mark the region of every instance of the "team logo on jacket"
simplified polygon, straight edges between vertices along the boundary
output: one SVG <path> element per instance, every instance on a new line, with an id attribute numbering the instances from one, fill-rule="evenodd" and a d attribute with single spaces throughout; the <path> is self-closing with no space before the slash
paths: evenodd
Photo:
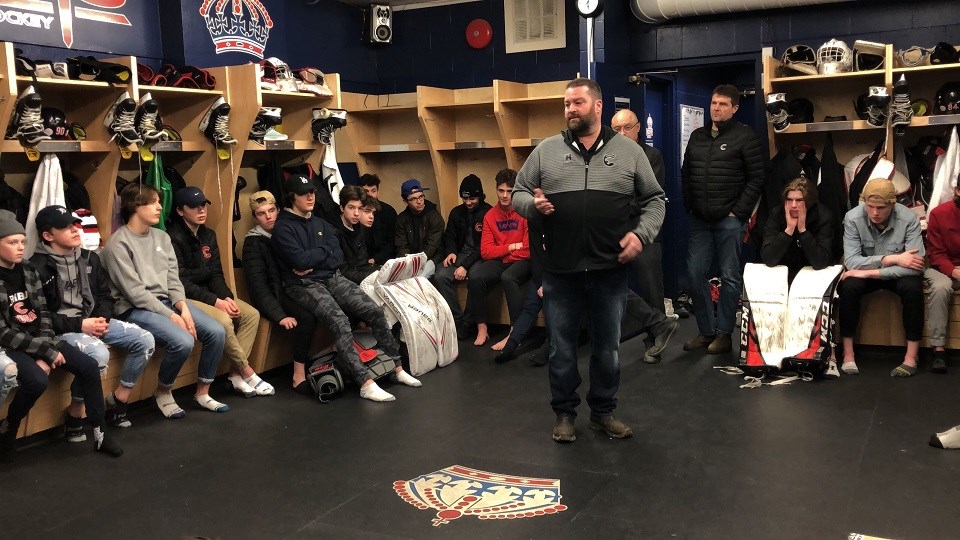
<path id="1" fill-rule="evenodd" d="M 482 226 L 483 228 L 482 222 L 478 222 L 474 224 L 474 227 L 473 227 L 476 232 L 482 232 Z"/>
<path id="2" fill-rule="evenodd" d="M 202 255 L 204 259 L 208 259 L 212 258 L 211 250 L 209 246 L 202 246 L 201 251 Z"/>
<path id="3" fill-rule="evenodd" d="M 567 163 L 573 162 L 572 161 L 572 154 L 568 153 L 567 153 L 564 158 L 564 162 Z"/>
<path id="4" fill-rule="evenodd" d="M 555 514 L 567 510 L 566 506 L 558 503 L 561 499 L 559 480 L 506 475 L 477 470 L 457 465 L 453 465 L 406 481 L 395 481 L 393 485 L 395 492 L 405 501 L 421 510 L 436 509 L 436 517 L 432 520 L 433 526 L 440 526 L 465 516 L 475 516 L 481 519 L 516 519 Z"/>
<path id="5" fill-rule="evenodd" d="M 496 224 L 499 231 L 502 232 L 516 231 L 519 230 L 519 220 L 505 220 L 503 221 L 497 221 Z"/>
<path id="6" fill-rule="evenodd" d="M 725 152 L 727 145 L 726 143 L 722 143 L 720 146 L 720 150 Z"/>
<path id="7" fill-rule="evenodd" d="M 604 154 L 603 159 L 603 163 L 607 166 L 614 166 L 615 154 Z"/>

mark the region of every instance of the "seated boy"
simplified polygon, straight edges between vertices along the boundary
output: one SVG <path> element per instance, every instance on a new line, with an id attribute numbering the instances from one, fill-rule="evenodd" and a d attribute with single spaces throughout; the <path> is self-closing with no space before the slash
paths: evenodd
<path id="1" fill-rule="evenodd" d="M 456 322 L 458 335 L 461 339 L 465 339 L 473 330 L 474 322 L 468 309 L 466 315 L 461 309 L 456 291 L 455 283 L 467 280 L 470 270 L 480 259 L 480 247 L 484 216 L 491 208 L 490 204 L 486 203 L 481 181 L 476 175 L 470 174 L 461 181 L 460 194 L 463 203 L 451 209 L 442 239 L 443 252 L 445 256 L 433 279 L 436 288 L 446 301 Z"/>
<path id="2" fill-rule="evenodd" d="M 183 187 L 174 194 L 174 207 L 179 218 L 174 217 L 168 232 L 177 258 L 180 278 L 191 307 L 203 312 L 222 326 L 225 333 L 224 352 L 231 362 L 231 373 L 228 378 L 235 391 L 247 397 L 272 395 L 275 391 L 272 385 L 261 379 L 249 365 L 248 358 L 254 342 L 259 324 L 260 314 L 254 307 L 236 298 L 226 283 L 222 267 L 216 233 L 206 226 L 208 200 L 200 189 L 195 187 Z"/>
<path id="3" fill-rule="evenodd" d="M 761 250 L 761 261 L 771 267 L 781 265 L 788 266 L 788 281 L 792 282 L 797 273 L 805 266 L 810 266 L 816 270 L 820 270 L 834 263 L 833 245 L 834 235 L 831 213 L 822 205 L 818 205 L 817 191 L 813 184 L 805 178 L 797 178 L 787 184 L 782 193 L 782 206 L 776 208 L 769 217 L 765 228 Z"/>
<path id="4" fill-rule="evenodd" d="M 114 407 L 109 419 L 113 425 L 123 428 L 132 426 L 126 412 L 130 394 L 155 349 L 154 338 L 150 333 L 134 324 L 114 318 L 108 277 L 96 253 L 80 248 L 81 238 L 79 231 L 80 218 L 72 214 L 63 206 L 47 206 L 37 213 L 35 221 L 40 240 L 31 261 L 40 276 L 55 332 L 60 338 L 81 350 L 96 360 L 102 373 L 109 363 L 108 345 L 118 347 L 127 351 L 119 378 L 119 385 L 112 395 Z M 80 442 L 86 440 L 81 420 L 84 410 L 84 402 L 79 381 L 75 380 L 71 388 L 72 403 L 69 410 L 65 428 L 68 442 Z"/>
<path id="5" fill-rule="evenodd" d="M 358 317 L 370 326 L 380 348 L 396 362 L 392 379 L 408 386 L 419 387 L 421 383 L 402 369 L 399 348 L 388 327 L 382 311 L 356 284 L 343 277 L 338 270 L 343 261 L 343 255 L 332 226 L 312 214 L 316 197 L 314 185 L 305 177 L 295 175 L 288 178 L 285 184 L 286 207 L 277 220 L 271 240 L 279 259 L 283 284 L 290 295 L 305 308 L 311 311 L 316 319 L 326 324 L 333 334 L 343 367 L 347 369 L 360 387 L 361 398 L 379 402 L 396 400 L 394 396 L 379 387 L 370 372 L 362 362 L 353 342 L 353 335 L 348 315 Z"/>
<path id="6" fill-rule="evenodd" d="M 375 174 L 363 174 L 359 180 L 359 184 L 366 194 L 376 201 L 373 218 L 370 225 L 365 229 L 365 239 L 368 253 L 373 260 L 373 264 L 383 265 L 386 261 L 395 257 L 396 249 L 395 238 L 396 224 L 398 217 L 397 211 L 389 204 L 379 199 L 379 189 L 381 182 L 380 178 Z"/>
<path id="7" fill-rule="evenodd" d="M 275 198 L 269 191 L 258 191 L 250 197 L 250 207 L 257 224 L 245 237 L 242 260 L 251 301 L 261 314 L 282 328 L 289 336 L 293 357 L 293 371 L 292 382 L 294 390 L 305 395 L 313 396 L 310 386 L 306 381 L 305 369 L 315 328 L 314 316 L 292 299 L 283 286 L 276 254 L 271 245 L 271 238 L 278 214 Z"/>
<path id="8" fill-rule="evenodd" d="M 918 215 L 896 201 L 896 191 L 891 180 L 882 178 L 868 180 L 861 194 L 862 203 L 845 214 L 843 238 L 845 271 L 839 286 L 839 315 L 844 357 L 841 369 L 846 374 L 859 374 L 855 360 L 853 340 L 859 324 L 861 300 L 865 294 L 884 288 L 900 296 L 902 307 L 902 319 L 907 345 L 903 362 L 891 372 L 891 377 L 908 377 L 916 374 L 919 343 L 923 329 L 924 304 L 923 291 L 924 250 Z"/>
<path id="9" fill-rule="evenodd" d="M 160 221 L 162 208 L 157 190 L 149 185 L 130 183 L 120 192 L 120 215 L 125 224 L 113 234 L 103 249 L 101 257 L 110 278 L 111 292 L 119 318 L 132 322 L 153 334 L 157 344 L 164 348 L 166 357 L 160 367 L 155 402 L 164 416 L 173 419 L 184 418 L 185 412 L 172 397 L 172 389 L 181 368 L 193 349 L 197 338 L 202 342 L 195 399 L 197 407 L 216 412 L 226 412 L 230 407 L 211 398 L 209 391 L 222 357 L 225 335 L 223 327 L 199 309 L 190 310 L 179 275 L 177 259 L 168 234 L 154 227 Z"/>
<path id="10" fill-rule="evenodd" d="M 46 389 L 51 371 L 60 368 L 74 375 L 86 404 L 87 419 L 93 427 L 94 449 L 117 458 L 124 452 L 106 433 L 104 423 L 104 404 L 99 367 L 95 360 L 64 340 L 56 338 L 43 294 L 39 275 L 30 263 L 24 260 L 26 238 L 24 228 L 10 211 L 0 210 L 0 345 L 17 367 L 18 389 L 8 408 L 7 416 L 0 424 L 0 462 L 11 462 L 15 457 L 17 432 L 23 419 Z"/>
<path id="11" fill-rule="evenodd" d="M 927 287 L 926 307 L 930 336 L 930 343 L 933 348 L 933 361 L 929 370 L 935 373 L 946 373 L 947 369 L 945 350 L 948 322 L 948 309 L 954 293 L 960 286 L 960 236 L 954 236 L 960 228 L 960 186 L 954 186 L 954 199 L 939 205 L 930 212 L 927 222 L 926 248 L 930 265 L 924 272 L 925 283 Z"/>
<path id="12" fill-rule="evenodd" d="M 419 180 L 409 179 L 401 184 L 401 194 L 407 206 L 398 216 L 395 229 L 396 256 L 400 257 L 421 252 L 425 253 L 428 259 L 438 263 L 441 256 L 441 239 L 444 228 L 443 219 L 434 203 L 426 200 L 424 192 L 429 189 L 422 186 Z"/>
<path id="13" fill-rule="evenodd" d="M 341 189 L 339 197 L 340 201 L 341 215 L 337 223 L 333 224 L 344 255 L 344 263 L 340 270 L 344 277 L 355 283 L 359 284 L 367 277 L 380 269 L 379 265 L 370 262 L 372 258 L 368 255 L 364 234 L 364 226 L 360 223 L 364 208 L 372 207 L 377 203 L 373 198 L 365 194 L 361 187 L 348 185 Z"/>
<path id="14" fill-rule="evenodd" d="M 468 278 L 468 308 L 477 325 L 477 335 L 474 345 L 483 345 L 489 337 L 488 333 L 485 292 L 490 285 L 498 282 L 502 285 L 507 302 L 511 325 L 515 322 L 520 312 L 523 298 L 520 285 L 530 277 L 530 251 L 527 220 L 518 214 L 512 206 L 512 193 L 516 180 L 517 173 L 509 168 L 496 173 L 498 204 L 484 215 L 480 251 L 483 261 L 476 265 Z M 505 339 L 493 346 L 494 350 L 500 350 L 507 344 Z"/>

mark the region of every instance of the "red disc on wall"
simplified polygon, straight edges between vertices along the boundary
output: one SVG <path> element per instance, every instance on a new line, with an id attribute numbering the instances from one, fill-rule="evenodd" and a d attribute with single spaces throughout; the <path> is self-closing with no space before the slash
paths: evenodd
<path id="1" fill-rule="evenodd" d="M 466 29 L 466 40 L 471 47 L 477 49 L 481 49 L 489 45 L 492 40 L 492 28 L 489 22 L 483 19 L 475 19 L 469 23 Z"/>

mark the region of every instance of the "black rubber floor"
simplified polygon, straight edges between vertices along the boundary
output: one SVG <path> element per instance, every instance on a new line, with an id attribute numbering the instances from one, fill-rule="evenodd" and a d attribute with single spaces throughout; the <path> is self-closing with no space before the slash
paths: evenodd
<path id="1" fill-rule="evenodd" d="M 289 391 L 289 368 L 268 374 L 281 391 L 274 397 L 245 400 L 215 385 L 214 395 L 232 406 L 224 415 L 190 410 L 184 420 L 165 421 L 151 405 L 134 409 L 134 426 L 118 435 L 126 453 L 118 461 L 92 453 L 89 445 L 43 440 L 18 452 L 16 465 L 0 469 L 0 529 L 4 538 L 175 538 L 188 534 L 227 539 L 300 538 L 839 538 L 854 532 L 890 538 L 951 538 L 960 530 L 955 504 L 960 498 L 960 453 L 927 447 L 928 436 L 960 422 L 960 362 L 944 377 L 923 370 L 910 380 L 892 379 L 887 374 L 898 362 L 898 350 L 860 354 L 861 376 L 747 390 L 738 388 L 742 381 L 711 367 L 737 363 L 733 355 L 721 358 L 681 352 L 680 345 L 696 333 L 693 321 L 684 321 L 661 365 L 643 365 L 641 340 L 631 340 L 621 349 L 622 375 L 618 416 L 632 426 L 636 436 L 626 441 L 611 440 L 586 428 L 589 411 L 581 405 L 577 442 L 558 446 L 549 438 L 553 421 L 545 368 L 532 367 L 525 358 L 498 367 L 492 363 L 493 352 L 461 342 L 462 357 L 452 365 L 423 376 L 423 389 L 387 386 L 398 397 L 395 403 L 377 404 L 359 399 L 355 388 L 333 404 L 321 405 Z M 437 510 L 416 508 L 394 493 L 394 483 L 455 465 L 506 475 L 558 479 L 565 512 L 523 519 L 483 520 L 468 515 L 434 527 Z M 182 406 L 190 402 L 189 392 L 176 394 Z"/>

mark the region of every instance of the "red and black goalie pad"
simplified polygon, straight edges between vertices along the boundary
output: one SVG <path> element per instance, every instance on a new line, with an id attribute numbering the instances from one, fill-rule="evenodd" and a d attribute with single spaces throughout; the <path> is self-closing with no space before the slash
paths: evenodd
<path id="1" fill-rule="evenodd" d="M 834 327 L 833 322 L 837 291 L 840 279 L 839 274 L 823 293 L 815 322 L 811 329 L 805 349 L 792 356 L 784 358 L 784 365 L 799 371 L 804 371 L 814 373 L 822 373 L 826 368 L 830 352 L 833 347 L 835 341 L 832 334 Z"/>
<path id="2" fill-rule="evenodd" d="M 743 295 L 741 321 L 740 344 L 740 369 L 746 374 L 756 376 L 763 375 L 772 369 L 776 370 L 776 366 L 768 365 L 764 359 L 760 346 L 752 310 L 745 290 Z"/>

